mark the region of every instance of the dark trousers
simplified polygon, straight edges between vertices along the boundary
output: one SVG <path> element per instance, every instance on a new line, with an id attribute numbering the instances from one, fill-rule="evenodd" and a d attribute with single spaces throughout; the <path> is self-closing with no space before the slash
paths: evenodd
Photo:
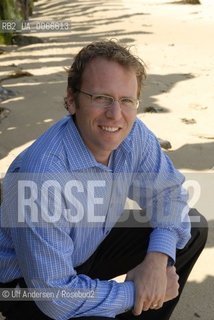
<path id="1" fill-rule="evenodd" d="M 149 240 L 149 236 L 152 230 L 148 225 L 139 228 L 135 221 L 131 217 L 126 223 L 128 227 L 115 227 L 97 249 L 93 255 L 83 264 L 76 269 L 78 273 L 86 274 L 92 278 L 98 278 L 102 280 L 108 280 L 126 273 L 137 265 L 142 262 L 146 254 Z M 177 303 L 189 275 L 194 265 L 205 245 L 207 238 L 207 223 L 204 217 L 199 214 L 195 209 L 192 209 L 189 215 L 200 216 L 200 223 L 192 223 L 192 227 L 191 231 L 192 237 L 183 250 L 177 250 L 176 261 L 176 267 L 179 278 L 180 290 L 177 298 L 165 303 L 161 309 L 155 310 L 151 310 L 144 312 L 139 316 L 134 316 L 131 311 L 117 315 L 116 319 L 125 320 L 168 320 L 170 317 Z M 51 319 L 42 313 L 33 301 L 2 301 L 0 309 L 7 320 L 46 320 Z M 106 317 L 81 317 L 80 320 L 104 320 L 110 319 Z M 25 283 L 23 279 L 17 279 L 21 287 L 26 287 Z M 7 284 L 0 284 L 3 287 L 13 287 L 15 282 Z"/>

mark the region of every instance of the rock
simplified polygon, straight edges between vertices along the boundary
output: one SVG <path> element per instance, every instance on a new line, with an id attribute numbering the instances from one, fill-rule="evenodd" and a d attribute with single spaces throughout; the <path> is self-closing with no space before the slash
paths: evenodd
<path id="1" fill-rule="evenodd" d="M 186 124 L 195 124 L 196 122 L 196 120 L 192 118 L 192 119 L 183 118 L 180 120 Z"/>
<path id="2" fill-rule="evenodd" d="M 194 316 L 197 318 L 201 318 L 201 316 L 197 313 L 195 311 Z"/>
<path id="3" fill-rule="evenodd" d="M 41 38 L 33 36 L 14 35 L 13 34 L 12 40 L 12 44 L 14 44 L 20 46 L 24 46 L 37 43 L 42 43 L 44 42 Z"/>
<path id="4" fill-rule="evenodd" d="M 1 121 L 2 120 L 8 116 L 10 112 L 11 111 L 5 108 L 0 107 L 0 123 Z"/>
<path id="5" fill-rule="evenodd" d="M 202 139 L 207 139 L 214 140 L 214 135 L 212 134 L 208 134 L 210 133 L 206 134 L 200 135 L 198 137 Z"/>
<path id="6" fill-rule="evenodd" d="M 164 109 L 160 107 L 156 106 L 149 106 L 145 108 L 144 111 L 145 112 L 156 113 L 160 113 L 164 111 Z"/>
<path id="7" fill-rule="evenodd" d="M 199 0 L 183 0 L 183 3 L 188 4 L 201 4 Z"/>
<path id="8" fill-rule="evenodd" d="M 182 0 L 180 1 L 176 2 L 178 1 L 171 2 L 174 4 L 190 4 L 197 5 L 202 3 L 198 0 Z"/>
<path id="9" fill-rule="evenodd" d="M 161 139 L 162 138 L 158 138 L 158 140 L 162 148 L 167 150 L 172 148 L 171 143 L 169 141 Z"/>
<path id="10" fill-rule="evenodd" d="M 201 105 L 196 103 L 192 103 L 188 106 L 192 109 L 199 110 L 205 110 L 209 108 L 206 106 Z"/>
<path id="11" fill-rule="evenodd" d="M 1 46 L 0 48 L 0 54 L 4 54 L 5 52 L 5 51 Z"/>
<path id="12" fill-rule="evenodd" d="M 16 96 L 16 93 L 11 90 L 5 88 L 0 86 L 0 102 L 8 99 L 12 97 Z"/>
<path id="13" fill-rule="evenodd" d="M 29 73 L 31 72 L 25 71 L 21 68 L 20 67 L 16 67 L 12 72 L 7 75 L 3 76 L 5 77 L 0 78 L 0 82 L 1 81 L 13 78 L 17 78 L 27 76 L 33 76 L 33 74 Z"/>

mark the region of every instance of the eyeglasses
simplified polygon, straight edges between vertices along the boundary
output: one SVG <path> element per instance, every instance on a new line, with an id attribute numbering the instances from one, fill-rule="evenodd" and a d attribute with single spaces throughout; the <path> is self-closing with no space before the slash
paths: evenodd
<path id="1" fill-rule="evenodd" d="M 121 107 L 123 108 L 135 110 L 139 107 L 139 100 L 134 98 L 128 97 L 123 97 L 119 99 L 118 100 L 113 98 L 112 96 L 97 94 L 91 94 L 81 90 L 77 89 L 75 90 L 77 91 L 90 97 L 91 97 L 91 102 L 93 105 L 94 106 L 99 108 L 103 108 L 111 106 L 115 101 L 118 101 Z"/>

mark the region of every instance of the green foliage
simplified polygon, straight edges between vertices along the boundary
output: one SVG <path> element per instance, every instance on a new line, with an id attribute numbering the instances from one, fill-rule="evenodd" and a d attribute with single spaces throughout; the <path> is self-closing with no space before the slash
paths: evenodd
<path id="1" fill-rule="evenodd" d="M 17 20 L 22 18 L 20 10 L 20 6 L 19 1 L 15 0 L 0 0 L 0 19 L 3 20 Z"/>
<path id="2" fill-rule="evenodd" d="M 22 0 L 0 0 L 0 20 L 27 20 L 32 13 L 33 9 L 33 0 L 31 0 L 27 1 L 27 6 L 25 5 L 26 1 Z M 11 42 L 13 34 L 12 32 L 7 32 L 9 33 L 0 33 L 0 43 L 7 44 L 11 44 Z"/>
<path id="3" fill-rule="evenodd" d="M 0 44 L 4 44 L 7 45 L 11 44 L 12 38 L 12 33 L 0 33 Z"/>

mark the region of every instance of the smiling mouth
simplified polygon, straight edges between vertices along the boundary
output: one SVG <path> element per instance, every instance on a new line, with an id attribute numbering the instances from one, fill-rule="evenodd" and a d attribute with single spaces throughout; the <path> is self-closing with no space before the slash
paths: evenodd
<path id="1" fill-rule="evenodd" d="M 117 132 L 122 128 L 118 127 L 112 127 L 104 126 L 100 126 L 100 127 L 103 131 L 112 133 Z"/>

